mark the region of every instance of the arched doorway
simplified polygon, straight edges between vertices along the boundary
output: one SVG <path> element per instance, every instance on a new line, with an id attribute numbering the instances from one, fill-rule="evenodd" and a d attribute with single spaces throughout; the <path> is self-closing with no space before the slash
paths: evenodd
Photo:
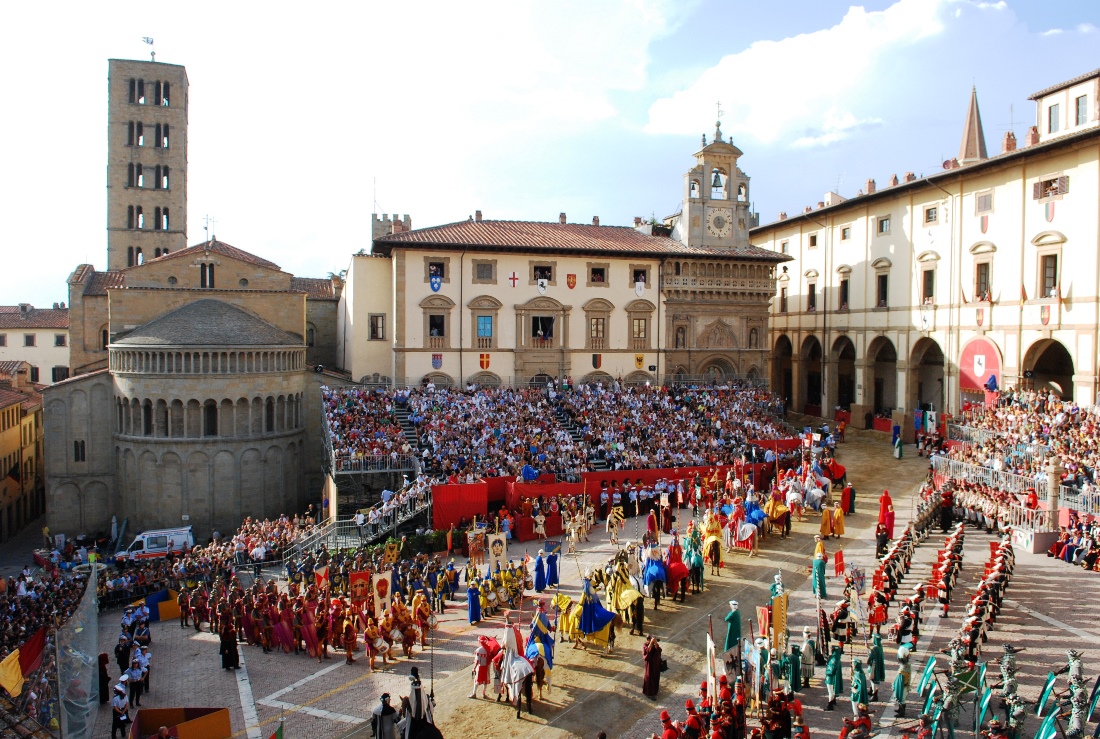
<path id="1" fill-rule="evenodd" d="M 889 339 L 880 336 L 875 339 L 868 348 L 868 360 L 873 368 L 873 379 L 872 383 L 873 391 L 873 410 L 876 415 L 893 410 L 897 405 L 897 355 L 895 347 Z"/>
<path id="2" fill-rule="evenodd" d="M 735 376 L 736 372 L 730 362 L 723 358 L 718 357 L 705 361 L 700 368 L 700 373 L 705 380 L 709 382 L 720 382 Z"/>
<path id="3" fill-rule="evenodd" d="M 1024 377 L 1024 386 L 1038 390 L 1049 389 L 1064 399 L 1070 399 L 1073 395 L 1073 385 L 1074 363 L 1072 357 L 1061 342 L 1051 339 L 1043 339 L 1032 345 L 1025 354 L 1023 365 Z"/>
<path id="4" fill-rule="evenodd" d="M 938 343 L 931 338 L 923 337 L 914 345 L 909 364 L 908 390 L 909 394 L 908 408 L 929 411 L 943 411 L 947 405 L 944 390 L 944 373 L 945 357 Z"/>
<path id="5" fill-rule="evenodd" d="M 803 412 L 809 415 L 821 416 L 822 412 L 822 390 L 823 352 L 821 344 L 817 337 L 810 335 L 803 341 L 800 352 L 800 359 L 804 405 Z"/>
<path id="6" fill-rule="evenodd" d="M 535 385 L 546 386 L 554 382 L 554 378 L 547 374 L 543 373 L 540 373 L 533 376 L 530 382 Z"/>
<path id="7" fill-rule="evenodd" d="M 788 408 L 792 406 L 793 384 L 792 359 L 793 355 L 793 347 L 789 338 L 785 335 L 781 335 L 777 340 L 773 351 L 772 374 L 772 389 L 779 394 Z"/>
<path id="8" fill-rule="evenodd" d="M 855 402 L 856 376 L 855 369 L 856 349 L 849 336 L 839 336 L 833 344 L 831 360 L 835 363 L 836 367 L 834 383 L 836 403 L 843 411 L 850 411 L 851 404 Z"/>

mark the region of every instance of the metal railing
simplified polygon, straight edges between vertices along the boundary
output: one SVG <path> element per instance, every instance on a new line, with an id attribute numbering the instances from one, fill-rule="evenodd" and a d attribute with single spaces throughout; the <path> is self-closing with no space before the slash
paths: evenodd
<path id="1" fill-rule="evenodd" d="M 950 478 L 982 483 L 1013 494 L 1025 494 L 1029 488 L 1034 488 L 1040 500 L 1046 500 L 1048 496 L 1046 486 L 1034 478 L 996 470 L 978 465 L 971 464 L 941 456 L 933 456 L 932 466 L 935 473 Z"/>
<path id="2" fill-rule="evenodd" d="M 1018 503 L 1006 505 L 1007 513 L 1002 516 L 1001 524 L 1016 529 L 1026 530 L 1032 532 L 1041 532 L 1057 530 L 1056 526 L 1052 530 L 1052 512 L 1044 509 L 1031 509 Z"/>
<path id="3" fill-rule="evenodd" d="M 291 560 L 319 549 L 338 549 L 371 544 L 390 535 L 395 535 L 400 525 L 427 511 L 430 523 L 432 500 L 431 488 L 425 490 L 423 499 L 415 495 L 391 508 L 374 521 L 370 521 L 370 511 L 385 509 L 385 504 L 381 502 L 365 511 L 367 519 L 361 529 L 355 523 L 354 517 L 332 520 L 321 526 L 316 527 L 297 539 L 286 549 L 283 559 Z M 393 497 L 398 497 L 409 488 L 405 487 Z"/>
<path id="4" fill-rule="evenodd" d="M 348 455 L 336 455 L 332 456 L 333 464 L 332 470 L 335 474 L 348 473 L 399 471 L 412 471 L 419 474 L 419 458 L 413 454 Z"/>
<path id="5" fill-rule="evenodd" d="M 948 439 L 965 443 L 983 444 L 988 441 L 1014 436 L 1011 432 L 997 432 L 979 428 L 954 424 L 948 424 Z M 1025 456 L 1029 460 L 1040 459 L 1048 454 L 1049 446 L 1039 443 L 1015 442 L 1013 449 L 1014 454 Z"/>
<path id="6" fill-rule="evenodd" d="M 1100 515 L 1100 490 L 1093 489 L 1086 492 L 1074 486 L 1061 485 L 1059 489 L 1059 506 L 1090 515 Z"/>

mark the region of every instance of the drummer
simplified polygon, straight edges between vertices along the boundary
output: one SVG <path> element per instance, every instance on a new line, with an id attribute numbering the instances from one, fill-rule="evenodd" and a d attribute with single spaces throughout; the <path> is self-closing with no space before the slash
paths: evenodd
<path id="1" fill-rule="evenodd" d="M 384 664 L 389 663 L 387 656 L 390 650 L 390 646 L 382 636 L 380 630 L 373 617 L 368 616 L 366 626 L 364 632 L 364 640 L 366 644 L 370 666 L 372 671 L 376 670 L 376 660 L 377 656 L 381 656 Z"/>

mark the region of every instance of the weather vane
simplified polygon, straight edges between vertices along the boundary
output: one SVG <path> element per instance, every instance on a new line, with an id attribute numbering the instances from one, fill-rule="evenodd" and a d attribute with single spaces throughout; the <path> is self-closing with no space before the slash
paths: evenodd
<path id="1" fill-rule="evenodd" d="M 154 37 L 142 37 L 143 42 L 152 47 L 154 43 Z M 150 48 L 151 61 L 155 62 L 155 49 Z"/>

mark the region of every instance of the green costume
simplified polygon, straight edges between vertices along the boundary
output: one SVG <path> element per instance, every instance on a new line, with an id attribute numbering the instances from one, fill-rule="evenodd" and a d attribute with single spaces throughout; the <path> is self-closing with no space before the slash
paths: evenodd
<path id="1" fill-rule="evenodd" d="M 825 576 L 826 578 L 826 563 L 824 559 L 819 558 L 815 558 L 812 567 L 812 593 L 823 600 L 827 598 Z"/>
<path id="2" fill-rule="evenodd" d="M 860 704 L 869 704 L 869 692 L 867 682 L 867 678 L 859 659 L 854 659 L 852 666 L 852 682 L 850 692 L 850 699 L 854 706 Z"/>
<path id="3" fill-rule="evenodd" d="M 802 676 L 801 653 L 800 647 L 796 645 L 792 645 L 790 654 L 786 658 L 787 668 L 786 677 L 791 686 L 792 692 L 798 692 L 802 687 Z"/>
<path id="4" fill-rule="evenodd" d="M 728 623 L 724 651 L 728 651 L 739 643 L 741 636 L 741 615 L 739 610 L 731 610 L 724 619 Z"/>
<path id="5" fill-rule="evenodd" d="M 895 702 L 899 707 L 905 705 L 906 700 L 910 685 L 911 675 L 911 668 L 908 660 L 904 660 L 899 666 L 898 672 L 893 683 L 893 697 Z"/>
<path id="6" fill-rule="evenodd" d="M 831 687 L 837 696 L 843 691 L 843 680 L 841 662 L 842 652 L 838 646 L 834 646 L 825 667 L 825 680 L 827 685 Z"/>
<path id="7" fill-rule="evenodd" d="M 878 633 L 872 636 L 872 645 L 869 651 L 868 658 L 868 667 L 870 671 L 870 679 L 871 683 L 876 685 L 885 680 L 886 675 L 883 648 L 881 642 L 881 637 Z"/>

